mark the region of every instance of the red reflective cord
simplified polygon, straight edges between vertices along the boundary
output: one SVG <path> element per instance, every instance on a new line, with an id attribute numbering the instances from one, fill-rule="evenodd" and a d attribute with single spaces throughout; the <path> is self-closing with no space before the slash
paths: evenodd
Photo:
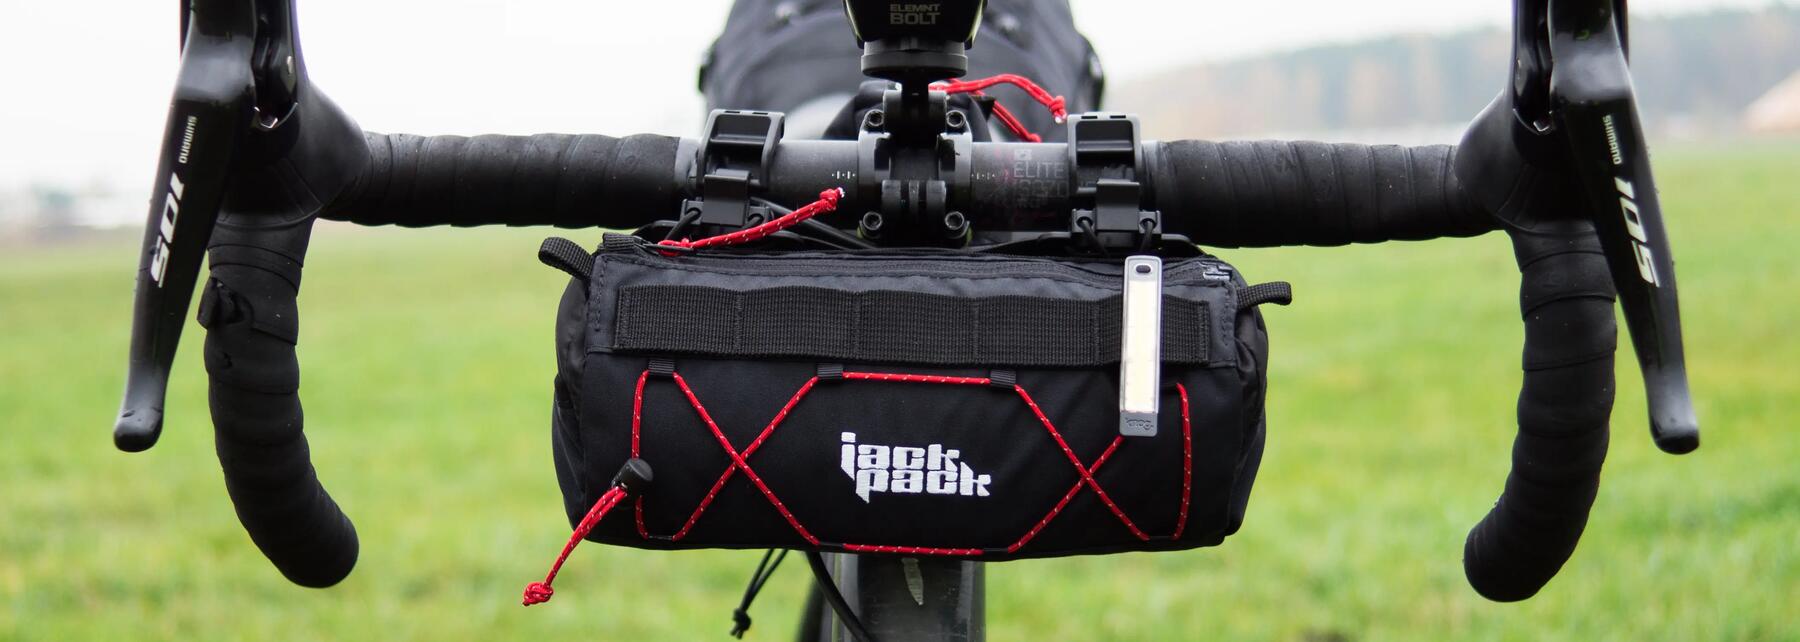
<path id="1" fill-rule="evenodd" d="M 1006 553 L 1014 553 L 1032 540 L 1052 520 L 1060 514 L 1067 505 L 1085 486 L 1085 482 L 1078 479 L 1058 503 L 1023 536 L 1014 543 L 1006 548 Z M 1089 468 L 1090 473 L 1098 471 L 1109 459 L 1123 441 L 1123 436 L 1116 436 L 1106 449 Z"/>
<path id="2" fill-rule="evenodd" d="M 1043 138 L 1025 127 L 1009 109 L 996 102 L 994 106 L 994 116 L 1006 127 L 1021 139 L 1031 143 L 1041 143 Z M 985 96 L 984 92 L 975 91 L 972 95 Z"/>
<path id="3" fill-rule="evenodd" d="M 824 542 L 813 536 L 764 482 L 755 474 L 748 461 L 769 438 L 774 431 L 820 380 L 815 376 L 797 390 L 767 427 L 742 451 L 733 450 L 694 391 L 677 375 L 676 381 L 694 409 L 732 461 L 675 536 L 658 538 L 678 541 L 691 529 L 723 486 L 739 471 L 743 471 L 801 538 L 816 547 L 834 547 L 851 552 L 879 552 L 924 555 L 979 556 L 990 552 L 979 548 L 942 548 L 914 546 Z M 1145 541 L 1150 540 L 1098 486 L 1092 475 L 1101 469 L 1125 441 L 1118 435 L 1091 465 L 1082 466 L 1060 434 L 1031 397 L 1015 384 L 1013 391 L 1034 413 L 1077 470 L 1078 478 L 1057 504 L 1016 542 L 1002 550 L 1013 554 L 1031 541 L 1060 514 L 1082 489 L 1094 489 L 1104 505 L 1136 536 Z M 854 380 L 959 385 L 991 385 L 991 378 L 897 373 L 863 372 L 843 372 L 843 380 Z M 1176 531 L 1172 539 L 1179 539 L 1187 520 L 1192 465 L 1191 416 L 1183 411 L 1183 487 Z M 634 407 L 633 432 L 641 431 L 641 408 Z M 640 535 L 646 539 L 653 538 L 642 529 L 640 496 Z M 1186 411 L 1186 389 L 1178 385 Z"/>
<path id="4" fill-rule="evenodd" d="M 632 416 L 631 457 L 640 458 L 640 428 L 642 417 L 643 396 L 646 382 L 650 374 L 649 370 L 645 370 L 638 378 L 635 386 Z M 645 540 L 650 538 L 645 524 L 643 498 L 640 494 L 634 501 L 634 518 L 638 532 Z"/>
<path id="5" fill-rule="evenodd" d="M 982 79 L 946 81 L 932 87 L 947 93 L 960 93 L 983 90 L 999 84 L 1011 84 L 1020 88 L 1051 111 L 1053 117 L 1059 122 L 1065 119 L 1067 114 L 1063 97 L 1054 96 L 1029 79 L 1015 74 L 1001 74 Z"/>
<path id="6" fill-rule="evenodd" d="M 986 377 L 967 377 L 894 373 L 865 372 L 843 372 L 843 378 L 847 380 L 869 380 L 899 382 L 910 382 L 984 386 L 991 384 L 991 379 Z"/>
<path id="7" fill-rule="evenodd" d="M 673 378 L 725 452 L 735 465 L 768 500 L 803 539 L 815 547 L 821 544 L 820 540 L 811 534 L 779 499 L 774 494 L 759 475 L 750 468 L 742 454 L 731 446 L 729 441 L 684 379 L 679 373 L 674 373 Z"/>
<path id="8" fill-rule="evenodd" d="M 627 492 L 623 486 L 614 486 L 603 494 L 577 526 L 543 581 L 530 583 L 523 592 L 523 605 L 528 606 L 548 601 L 555 594 L 551 584 L 574 548 L 585 538 L 604 516 L 626 496 Z"/>
<path id="9" fill-rule="evenodd" d="M 813 377 L 800 387 L 765 428 L 746 448 L 739 452 L 731 444 L 686 380 L 677 372 L 671 377 L 731 462 L 680 529 L 669 541 L 679 541 L 688 533 L 735 472 L 741 471 L 805 542 L 816 549 L 834 547 L 847 552 L 942 556 L 977 557 L 991 552 L 985 549 L 824 542 L 810 533 L 747 461 L 758 451 L 820 379 Z M 1003 550 L 1014 554 L 1034 539 L 1060 513 L 1083 488 L 1090 489 L 1133 535 L 1146 542 L 1150 539 L 1105 492 L 1093 476 L 1112 457 L 1124 440 L 1117 436 L 1090 466 L 1082 463 L 1047 416 L 1021 385 L 1013 384 L 1012 391 L 1027 405 L 1076 471 L 1079 478 L 1060 500 L 1018 540 Z M 524 591 L 522 604 L 528 606 L 548 601 L 555 594 L 551 584 L 575 548 L 608 513 L 631 495 L 624 484 L 607 489 L 579 522 L 542 582 L 531 582 Z M 992 378 L 880 372 L 843 372 L 844 380 L 983 386 L 992 385 Z M 1191 421 L 1185 387 L 1177 386 L 1182 402 L 1183 446 L 1183 485 L 1177 525 L 1173 539 L 1179 539 L 1187 521 L 1191 476 Z M 631 449 L 634 459 L 640 454 L 644 387 L 651 372 L 647 370 L 638 377 L 633 394 Z M 641 537 L 651 538 L 645 527 L 641 495 L 635 501 L 636 527 Z"/>
<path id="10" fill-rule="evenodd" d="M 1192 437 L 1190 411 L 1188 393 L 1183 383 L 1177 382 L 1176 387 L 1180 397 L 1183 438 L 1183 467 L 1181 496 L 1177 525 L 1170 539 L 1179 540 L 1185 530 L 1188 520 L 1192 481 Z"/>
<path id="11" fill-rule="evenodd" d="M 1149 541 L 1150 537 L 1131 521 L 1093 477 L 1089 467 L 1084 466 L 1050 420 L 1022 386 L 1015 384 L 1014 389 L 1036 416 L 1076 470 L 1079 476 L 1079 481 L 1087 485 L 1111 512 L 1141 541 Z"/>
<path id="12" fill-rule="evenodd" d="M 747 460 L 761 447 L 772 433 L 787 417 L 793 409 L 812 389 L 820 379 L 815 376 L 802 385 L 752 443 L 739 454 Z M 734 466 L 729 466 L 721 475 L 678 532 L 668 539 L 678 541 L 686 536 L 706 509 L 738 469 Z M 634 440 L 637 427 L 634 423 Z M 647 533 L 640 532 L 647 538 Z M 641 507 L 641 496 L 638 503 Z"/>
<path id="13" fill-rule="evenodd" d="M 845 196 L 843 188 L 833 188 L 821 192 L 818 200 L 777 218 L 749 228 L 715 236 L 696 240 L 666 240 L 658 243 L 659 246 L 683 249 L 696 249 L 715 246 L 737 244 L 758 240 L 786 229 L 818 215 L 835 211 L 839 200 Z"/>
<path id="14" fill-rule="evenodd" d="M 967 93 L 978 97 L 986 95 L 983 90 L 999 84 L 1011 84 L 1023 90 L 1035 100 L 1047 108 L 1057 123 L 1063 123 L 1067 116 L 1065 100 L 1062 96 L 1054 96 L 1029 79 L 1015 74 L 1000 74 L 983 79 L 947 81 L 933 85 L 933 89 L 943 91 L 948 94 Z M 1028 142 L 1041 142 L 1041 137 L 1030 131 L 1003 105 L 996 102 L 994 106 L 994 116 L 1013 133 Z"/>

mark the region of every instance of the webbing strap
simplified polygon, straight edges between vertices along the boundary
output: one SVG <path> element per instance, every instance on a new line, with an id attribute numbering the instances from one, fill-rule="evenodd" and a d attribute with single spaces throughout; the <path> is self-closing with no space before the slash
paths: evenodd
<path id="1" fill-rule="evenodd" d="M 565 272 L 585 283 L 591 281 L 592 271 L 593 255 L 574 242 L 560 237 L 550 237 L 543 240 L 538 253 L 539 260 L 545 264 Z"/>
<path id="2" fill-rule="evenodd" d="M 1287 282 L 1281 281 L 1275 281 L 1239 288 L 1237 292 L 1239 309 L 1243 310 L 1267 303 L 1271 303 L 1284 306 L 1292 303 L 1293 297 L 1291 285 Z"/>
<path id="3" fill-rule="evenodd" d="M 691 354 L 728 357 L 801 358 L 852 362 L 929 364 L 950 366 L 1091 367 L 1119 362 L 1122 300 L 1117 296 L 1093 301 L 1021 296 L 961 297 L 898 291 L 851 291 L 795 286 L 742 291 L 700 286 L 627 286 L 619 291 L 612 348 L 619 351 Z M 1167 363 L 1206 364 L 1209 358 L 1209 316 L 1206 302 L 1164 296 L 1162 358 Z"/>

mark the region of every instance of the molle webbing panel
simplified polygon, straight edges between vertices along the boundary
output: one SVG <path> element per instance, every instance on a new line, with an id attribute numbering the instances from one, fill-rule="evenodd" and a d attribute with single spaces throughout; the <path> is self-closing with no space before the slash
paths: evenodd
<path id="1" fill-rule="evenodd" d="M 618 292 L 612 348 L 621 352 L 767 358 L 804 358 L 866 363 L 908 363 L 944 366 L 1095 367 L 1119 363 L 1122 304 L 1119 295 L 1090 301 L 1015 295 L 968 297 L 888 290 L 857 291 L 816 287 L 792 286 L 745 290 L 689 285 L 622 286 Z M 1203 365 L 1210 361 L 1208 302 L 1164 296 L 1162 360 L 1169 364 Z"/>

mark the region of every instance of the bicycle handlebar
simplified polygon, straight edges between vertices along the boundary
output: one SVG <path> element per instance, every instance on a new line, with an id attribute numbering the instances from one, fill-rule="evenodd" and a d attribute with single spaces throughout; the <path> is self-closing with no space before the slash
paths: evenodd
<path id="1" fill-rule="evenodd" d="M 620 138 L 598 135 L 543 134 L 531 136 L 487 135 L 472 137 L 364 133 L 369 158 L 355 183 L 322 216 L 367 225 L 396 225 L 405 227 L 486 225 L 632 228 L 666 216 L 680 205 L 682 178 L 677 167 L 679 139 L 649 134 Z"/>
<path id="2" fill-rule="evenodd" d="M 353 569 L 359 548 L 354 526 L 322 486 L 311 462 L 299 393 L 300 373 L 295 352 L 298 334 L 297 298 L 302 266 L 313 218 L 305 217 L 293 221 L 221 220 L 209 252 L 211 273 L 197 316 L 207 330 L 204 351 L 217 452 L 229 494 L 239 519 L 256 544 L 287 578 L 301 586 L 324 587 L 337 583 Z"/>
<path id="3" fill-rule="evenodd" d="M 1584 528 L 1604 458 L 1613 387 L 1612 359 L 1616 337 L 1607 267 L 1589 224 L 1573 223 L 1549 231 L 1511 232 L 1522 273 L 1521 303 L 1527 331 L 1514 468 L 1500 499 L 1467 539 L 1465 557 L 1470 582 L 1484 595 L 1497 600 L 1524 599 L 1544 585 L 1571 555 Z M 1336 245 L 1479 235 L 1501 226 L 1465 196 L 1454 171 L 1456 147 L 1445 145 L 1411 147 L 1276 141 L 1236 142 L 1175 141 L 1146 144 L 1155 207 L 1163 212 L 1165 229 L 1210 246 Z M 373 160 L 355 187 L 321 216 L 369 225 L 542 225 L 631 228 L 667 217 L 680 203 L 687 164 L 676 156 L 696 143 L 658 136 L 483 136 L 472 138 L 367 134 Z M 840 168 L 855 167 L 856 142 L 795 140 L 777 147 L 767 188 L 780 196 L 816 193 L 836 180 L 849 190 L 841 209 L 852 212 L 878 207 Z M 1009 194 L 1020 189 L 982 166 L 985 158 L 1013 158 L 1018 143 L 976 143 L 974 175 L 993 177 L 975 184 L 971 192 Z M 1060 144 L 1045 143 L 1034 158 L 1064 158 Z M 1068 210 L 1070 202 L 1052 199 L 1029 208 Z M 974 217 L 1003 221 L 1017 212 Z"/>
<path id="4" fill-rule="evenodd" d="M 288 0 L 256 0 L 252 11 L 226 0 L 193 0 L 184 25 L 184 64 L 165 137 L 157 203 L 150 212 L 134 320 L 131 372 L 114 440 L 125 450 L 147 449 L 161 432 L 163 387 L 204 247 L 214 268 L 201 307 L 218 452 L 237 513 L 257 545 L 289 579 L 306 586 L 330 586 L 348 574 L 358 554 L 354 528 L 320 484 L 309 458 L 298 394 L 296 295 L 312 221 L 319 217 L 373 225 L 538 225 L 627 228 L 670 217 L 696 190 L 696 142 L 661 136 L 419 136 L 364 133 L 306 80 Z M 1565 88 L 1566 109 L 1522 132 L 1536 81 L 1519 84 L 1479 117 L 1460 146 L 1403 147 L 1273 141 L 1143 143 L 1140 149 L 1143 206 L 1161 211 L 1162 231 L 1213 246 L 1335 245 L 1473 235 L 1506 228 L 1522 271 L 1521 310 L 1527 328 L 1513 467 L 1501 496 L 1465 543 L 1465 570 L 1476 591 L 1496 601 L 1522 600 L 1538 591 L 1573 553 L 1595 497 L 1612 403 L 1615 287 L 1630 287 L 1626 310 L 1652 395 L 1652 427 L 1663 449 L 1682 453 L 1698 445 L 1682 366 L 1672 268 L 1628 90 L 1586 98 Z M 953 197 L 979 229 L 1066 232 L 1073 190 L 1042 189 L 1075 173 L 1065 144 L 973 143 L 967 189 Z M 859 183 L 860 152 L 852 141 L 782 141 L 756 187 L 764 197 L 797 205 L 830 186 L 846 189 L 842 212 L 880 210 L 880 191 Z M 1641 190 L 1619 174 L 1623 222 L 1606 210 L 1615 196 L 1604 170 L 1568 159 L 1607 145 Z M 1019 160 L 1049 164 L 1054 180 L 1012 166 Z M 1614 80 L 1624 67 L 1584 49 Z M 1553 15 L 1551 30 L 1587 24 Z M 1517 16 L 1530 23 L 1532 0 L 1521 0 Z M 1526 69 L 1529 81 L 1549 72 L 1541 66 Z M 1561 126 L 1581 136 L 1553 137 Z"/>
<path id="5" fill-rule="evenodd" d="M 1228 247 L 1304 245 L 1323 246 L 1480 235 L 1496 228 L 1496 222 L 1465 200 L 1452 170 L 1455 148 L 1444 144 L 1417 147 L 1277 141 L 1231 142 L 1178 141 L 1163 144 L 1157 168 L 1156 197 L 1157 203 L 1181 204 L 1167 226 L 1205 245 Z"/>
<path id="6" fill-rule="evenodd" d="M 1453 171 L 1454 147 L 1445 144 L 1415 147 L 1278 141 L 1235 142 L 1175 141 L 1145 143 L 1152 207 L 1163 212 L 1167 233 L 1184 235 L 1203 245 L 1225 247 L 1304 245 L 1323 246 L 1478 235 L 1498 228 L 1498 223 L 1463 196 Z M 599 135 L 542 134 L 527 136 L 486 135 L 474 137 L 365 133 L 369 161 L 355 183 L 320 216 L 360 224 L 412 227 L 481 225 L 633 228 L 668 218 L 691 192 L 690 157 L 697 141 L 647 134 L 618 138 Z M 1056 232 L 1065 221 L 1038 217 L 1036 226 L 1017 224 L 1044 212 L 1065 212 L 1075 204 L 1065 194 L 1045 196 L 1039 180 L 1007 174 L 1016 152 L 1031 151 L 1032 162 L 1059 164 L 1051 173 L 1066 176 L 1065 143 L 974 143 L 972 201 L 976 229 Z M 799 205 L 832 186 L 846 189 L 840 212 L 879 210 L 879 195 L 857 189 L 855 141 L 799 140 L 779 143 L 765 187 L 770 199 Z"/>
<path id="7" fill-rule="evenodd" d="M 1498 502 L 1467 536 L 1464 554 L 1465 574 L 1478 593 L 1497 601 L 1516 601 L 1530 597 L 1543 587 L 1571 556 L 1583 532 L 1598 489 L 1600 472 L 1609 444 L 1608 418 L 1613 404 L 1616 333 L 1611 278 L 1590 223 L 1569 221 L 1535 231 L 1509 230 L 1521 274 L 1520 306 L 1525 325 L 1523 360 L 1524 375 L 1517 410 L 1519 428 L 1512 452 L 1512 467 Z"/>

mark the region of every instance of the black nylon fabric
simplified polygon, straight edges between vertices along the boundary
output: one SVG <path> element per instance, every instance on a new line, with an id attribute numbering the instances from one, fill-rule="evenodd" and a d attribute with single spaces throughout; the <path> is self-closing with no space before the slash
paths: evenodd
<path id="1" fill-rule="evenodd" d="M 795 286 L 742 291 L 718 287 L 658 285 L 620 288 L 617 302 L 613 349 L 638 353 L 714 355 L 742 358 L 806 358 L 886 363 L 917 363 L 952 366 L 1036 366 L 1093 367 L 1119 363 L 1122 301 L 1118 296 L 1089 301 L 1010 295 L 974 298 L 891 291 L 851 291 Z M 1162 359 L 1166 362 L 1203 365 L 1209 358 L 1207 303 L 1171 296 L 1164 299 Z"/>
<path id="2" fill-rule="evenodd" d="M 1118 263 L 924 252 L 813 252 L 776 255 L 704 253 L 667 257 L 616 241 L 595 255 L 592 282 L 572 279 L 558 318 L 558 370 L 553 443 L 568 516 L 576 524 L 632 452 L 634 416 L 639 426 L 637 455 L 653 467 L 657 483 L 642 497 L 641 528 L 636 507 L 604 520 L 588 539 L 641 548 L 788 548 L 853 551 L 857 545 L 944 548 L 988 560 L 1214 546 L 1239 528 L 1262 451 L 1267 338 L 1255 307 L 1238 308 L 1243 279 L 1216 257 L 1170 260 L 1165 269 L 1165 301 L 1206 309 L 1207 358 L 1187 363 L 1164 362 L 1157 436 L 1119 437 L 1117 364 L 1085 367 L 1012 367 L 741 356 L 714 345 L 704 355 L 617 348 L 621 294 L 643 287 L 706 287 L 746 293 L 798 285 L 841 293 L 929 295 L 972 301 L 992 293 L 1080 302 L 1116 301 L 1122 277 Z M 857 379 L 855 372 L 1009 379 L 1006 383 L 935 383 Z M 717 326 L 706 308 L 659 319 L 673 335 Z M 1112 448 L 1092 476 L 1137 532 L 1084 483 L 1068 455 L 1091 467 Z M 706 418 L 724 439 L 745 458 L 768 494 L 740 470 L 718 485 L 733 463 Z M 673 363 L 672 374 L 649 372 L 652 360 Z M 900 330 L 918 325 L 906 319 L 888 319 Z M 1045 428 L 1048 419 L 1069 450 Z"/>

